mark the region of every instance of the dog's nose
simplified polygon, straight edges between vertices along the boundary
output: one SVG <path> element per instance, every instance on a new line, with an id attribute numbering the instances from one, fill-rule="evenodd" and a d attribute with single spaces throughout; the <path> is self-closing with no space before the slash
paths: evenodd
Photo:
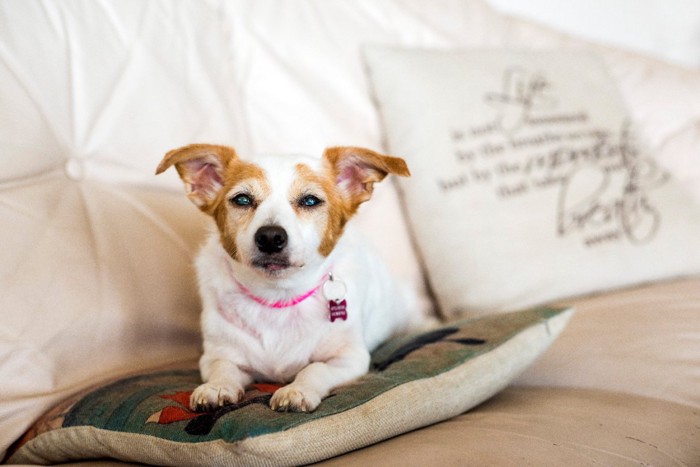
<path id="1" fill-rule="evenodd" d="M 255 242 L 260 252 L 270 254 L 277 253 L 283 250 L 287 243 L 288 236 L 284 228 L 277 226 L 263 226 L 258 229 L 255 235 Z"/>

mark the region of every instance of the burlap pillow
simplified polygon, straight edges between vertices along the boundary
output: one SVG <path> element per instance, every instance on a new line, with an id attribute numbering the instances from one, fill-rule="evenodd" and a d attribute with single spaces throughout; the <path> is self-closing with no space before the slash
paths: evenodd
<path id="1" fill-rule="evenodd" d="M 372 371 L 356 383 L 336 390 L 312 414 L 280 413 L 271 410 L 267 404 L 276 386 L 256 385 L 249 388 L 242 402 L 210 413 L 194 413 L 187 408 L 189 395 L 199 382 L 197 369 L 169 371 L 129 377 L 88 391 L 67 400 L 45 415 L 19 443 L 9 460 L 14 463 L 53 463 L 87 459 L 108 458 L 162 465 L 297 465 L 326 459 L 462 413 L 494 395 L 544 351 L 560 332 L 571 315 L 571 310 L 541 308 L 508 314 L 463 321 L 420 335 L 397 338 L 383 345 L 373 355 Z"/>

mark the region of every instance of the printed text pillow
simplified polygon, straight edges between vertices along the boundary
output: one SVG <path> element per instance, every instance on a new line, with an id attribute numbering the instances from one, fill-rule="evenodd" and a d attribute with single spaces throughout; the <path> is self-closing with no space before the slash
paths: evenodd
<path id="1" fill-rule="evenodd" d="M 597 56 L 581 51 L 518 51 L 494 50 L 438 51 L 371 48 L 366 51 L 369 72 L 385 127 L 390 153 L 406 158 L 413 177 L 401 181 L 406 210 L 439 305 L 447 316 L 498 311 L 647 281 L 700 273 L 700 209 L 649 155 L 603 62 Z"/>

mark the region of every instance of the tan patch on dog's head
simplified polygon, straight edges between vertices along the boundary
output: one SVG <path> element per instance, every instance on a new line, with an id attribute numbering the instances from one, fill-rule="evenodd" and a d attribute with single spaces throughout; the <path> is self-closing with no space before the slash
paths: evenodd
<path id="1" fill-rule="evenodd" d="M 355 212 L 360 204 L 369 200 L 373 192 L 374 183 L 382 181 L 389 174 L 410 177 L 410 172 L 404 160 L 396 157 L 383 155 L 368 149 L 355 147 L 331 147 L 324 152 L 324 160 L 329 170 L 332 174 L 346 202 L 350 204 L 350 208 Z"/>
<path id="2" fill-rule="evenodd" d="M 219 230 L 222 244 L 226 250 L 234 259 L 241 260 L 236 243 L 237 232 L 248 228 L 253 219 L 257 205 L 268 196 L 271 190 L 267 182 L 264 171 L 257 165 L 239 160 L 229 163 L 224 177 L 225 181 L 222 190 L 222 194 L 213 210 L 212 214 Z M 241 196 L 246 196 L 251 200 L 251 204 L 243 206 L 236 204 L 236 199 Z"/>
<path id="3" fill-rule="evenodd" d="M 299 185 L 319 187 L 326 196 L 324 209 L 315 209 L 311 212 L 316 218 L 321 236 L 319 253 L 326 257 L 333 249 L 342 235 L 347 223 L 357 211 L 360 205 L 371 198 L 374 183 L 381 181 L 390 173 L 408 177 L 410 173 L 403 159 L 382 155 L 368 149 L 353 147 L 333 147 L 326 150 L 323 156 L 323 168 L 319 174 L 303 164 L 297 166 Z"/>
<path id="4" fill-rule="evenodd" d="M 237 161 L 238 157 L 234 149 L 229 147 L 204 144 L 195 144 L 182 147 L 168 152 L 158 166 L 155 173 L 159 174 L 174 165 L 183 182 L 188 198 L 203 211 L 210 214 L 220 195 L 223 187 L 226 168 L 232 161 Z"/>
<path id="5" fill-rule="evenodd" d="M 160 174 L 171 166 L 175 166 L 185 186 L 186 192 L 191 201 L 204 212 L 213 217 L 220 232 L 222 245 L 235 260 L 239 257 L 235 239 L 237 230 L 248 225 L 253 217 L 256 200 L 262 200 L 270 191 L 266 183 L 264 171 L 256 165 L 239 159 L 234 149 L 229 147 L 204 144 L 195 144 L 176 149 L 168 152 L 157 168 L 156 174 Z M 248 194 L 254 203 L 249 206 L 235 205 L 231 199 L 240 194 Z"/>
<path id="6" fill-rule="evenodd" d="M 295 208 L 299 216 L 308 218 L 316 224 L 321 240 L 318 251 L 322 256 L 328 256 L 335 246 L 342 234 L 347 221 L 351 218 L 353 213 L 348 204 L 341 194 L 332 171 L 324 170 L 318 173 L 305 164 L 296 165 L 297 177 L 292 187 L 292 197 L 296 199 Z M 302 202 L 306 196 L 314 196 L 319 198 L 323 204 L 312 208 L 306 208 Z"/>

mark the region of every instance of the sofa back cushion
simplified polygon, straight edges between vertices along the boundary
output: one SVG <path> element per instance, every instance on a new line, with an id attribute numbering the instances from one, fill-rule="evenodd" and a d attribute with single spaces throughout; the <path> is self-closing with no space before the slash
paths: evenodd
<path id="1" fill-rule="evenodd" d="M 160 3 L 124 2 L 14 2 L 0 4 L 0 212 L 0 275 L 3 323 L 0 333 L 0 452 L 55 400 L 101 378 L 131 370 L 196 357 L 199 351 L 198 304 L 191 258 L 204 230 L 204 218 L 186 199 L 175 174 L 154 178 L 155 166 L 168 149 L 193 141 L 245 144 L 228 45 L 217 9 L 197 2 Z"/>

